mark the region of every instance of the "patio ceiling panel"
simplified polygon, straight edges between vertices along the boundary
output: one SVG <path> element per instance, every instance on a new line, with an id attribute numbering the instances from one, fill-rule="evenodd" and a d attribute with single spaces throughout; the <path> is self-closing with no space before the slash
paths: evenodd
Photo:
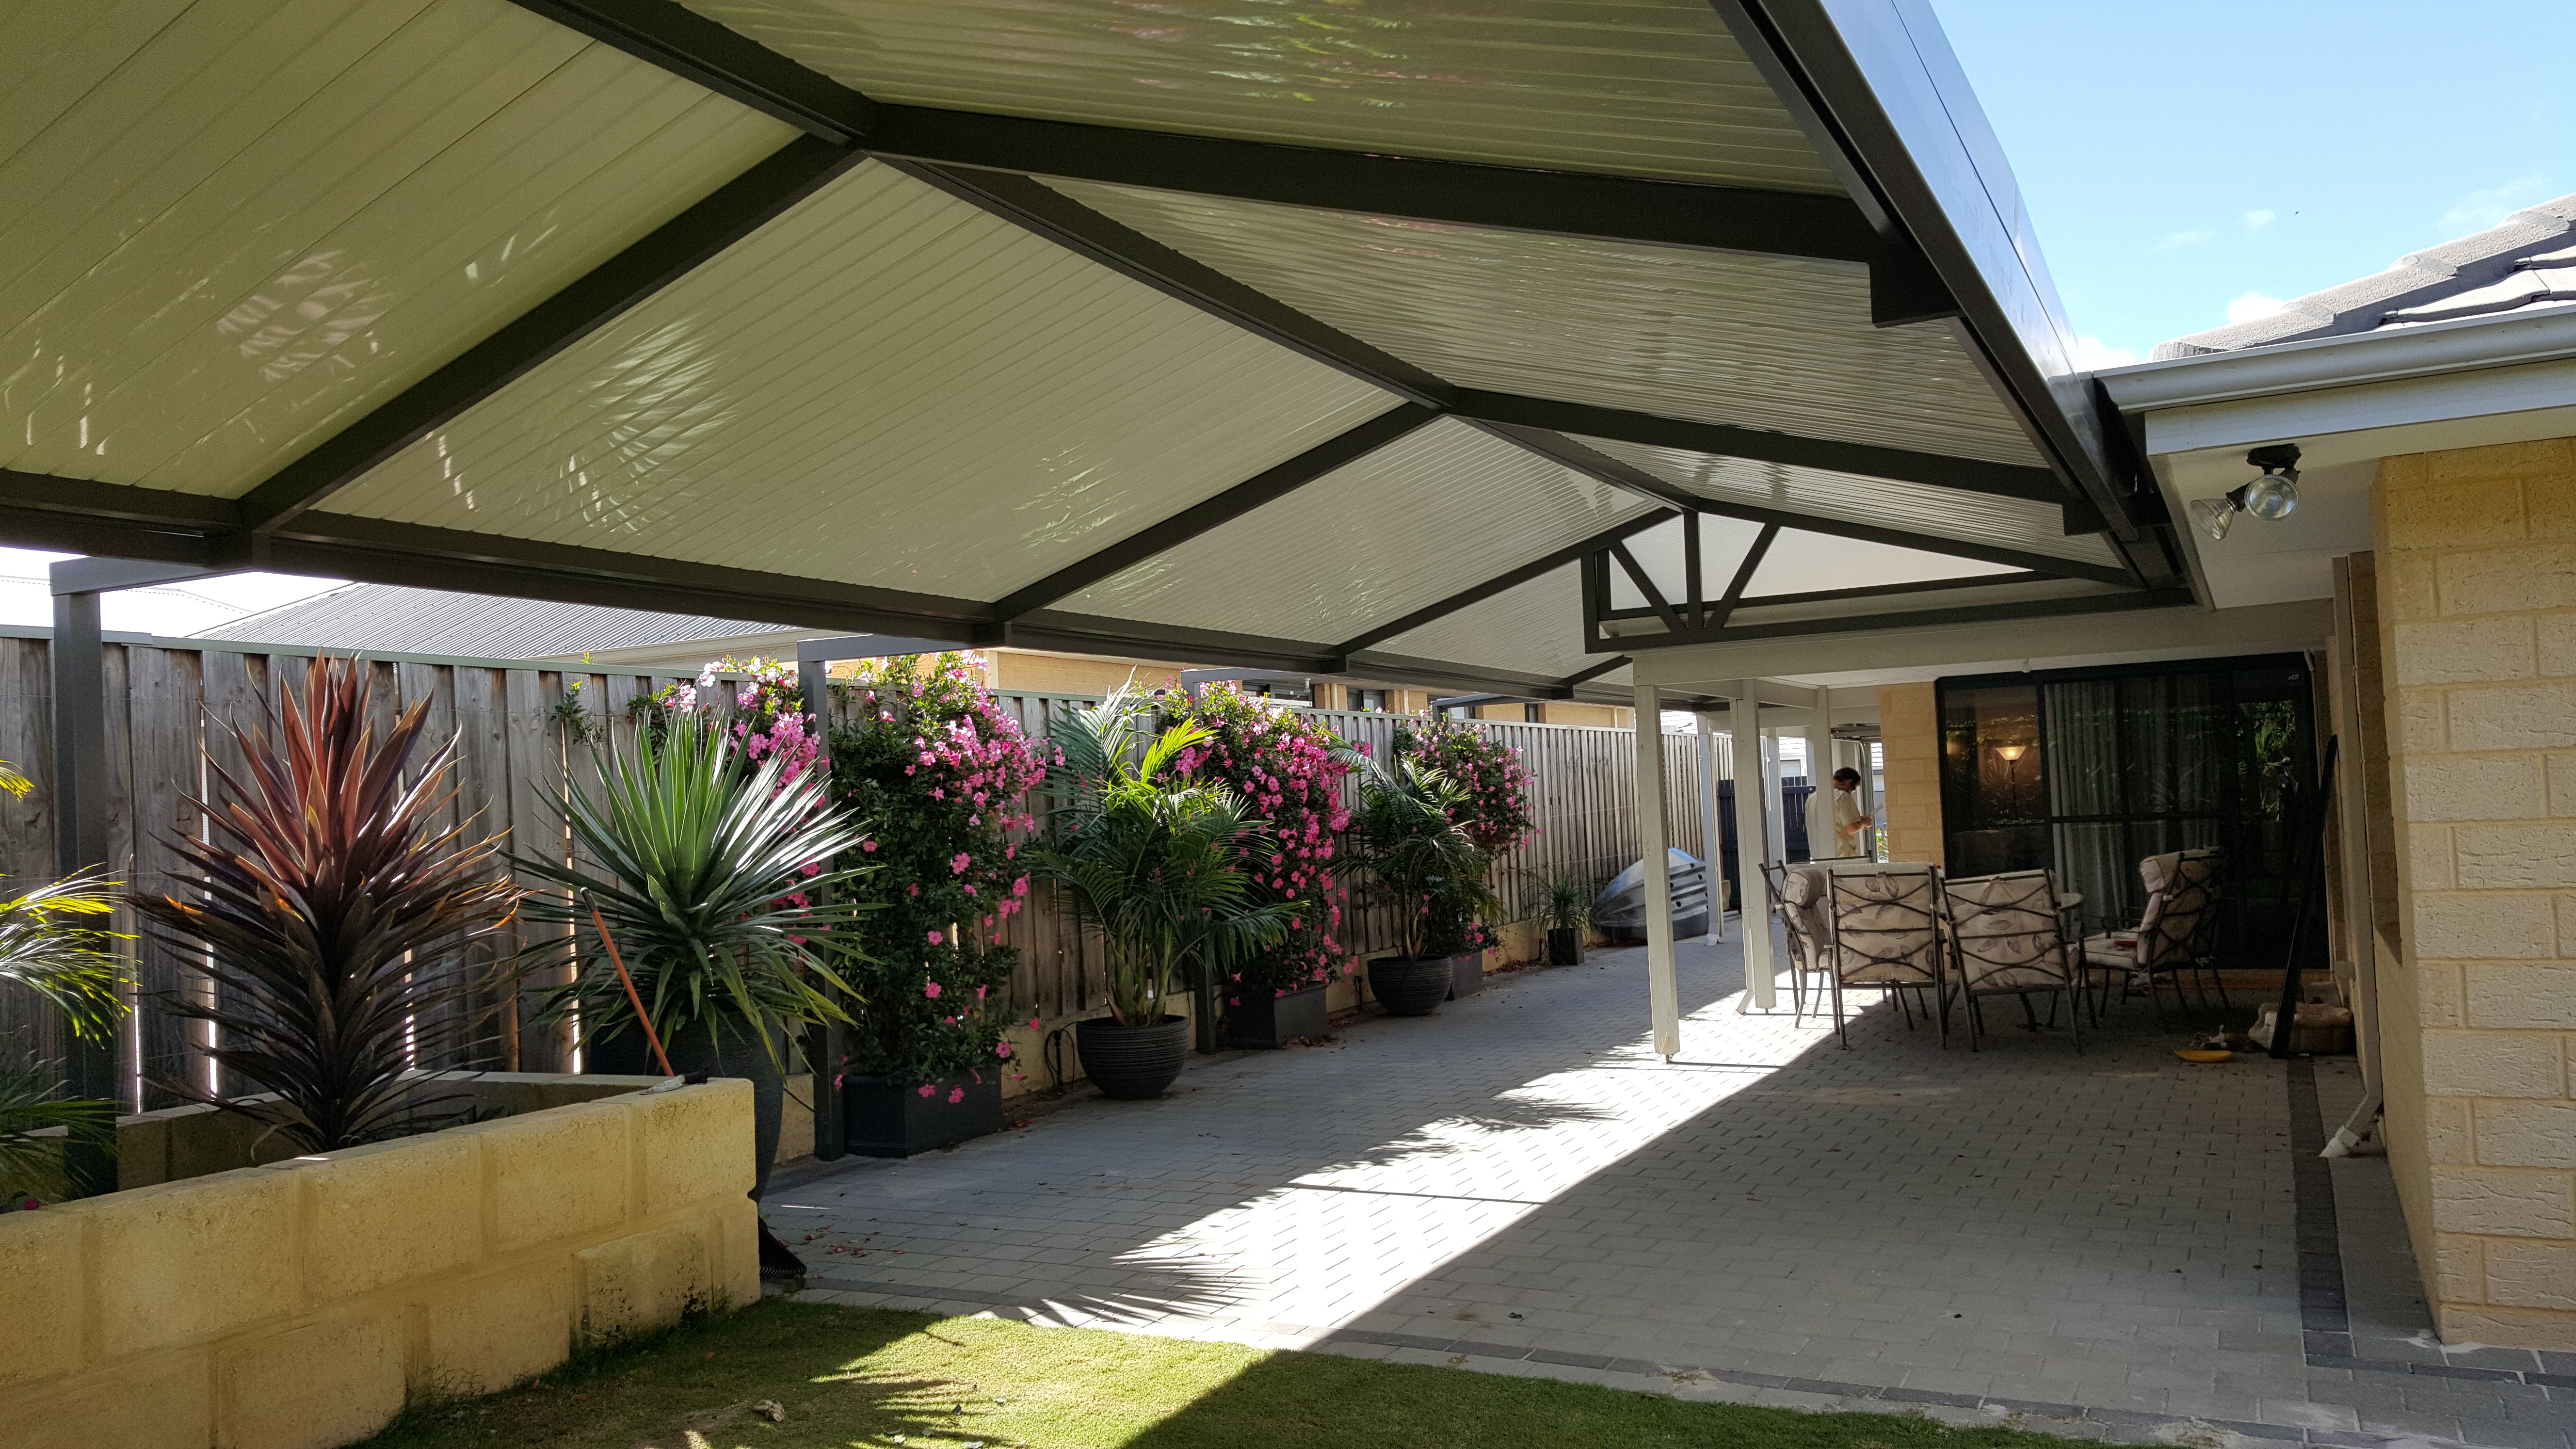
<path id="1" fill-rule="evenodd" d="M 1328 643 L 1349 638 L 1652 510 L 1654 505 L 1446 418 L 1255 511 L 1071 597 L 1061 607 L 1082 614 Z"/>
<path id="2" fill-rule="evenodd" d="M 2119 558 L 2098 533 L 2067 534 L 2057 504 L 1584 436 L 1582 444 L 1710 500 L 1869 525 L 1900 528 L 1913 533 L 2115 567 Z"/>
<path id="3" fill-rule="evenodd" d="M 1774 540 L 1745 590 L 1748 605 L 1783 595 L 1900 586 L 1939 580 L 1970 580 L 1991 576 L 2026 577 L 2025 572 L 2011 566 L 1796 530 L 1783 530 Z M 1879 604 L 1864 598 L 1848 605 L 1845 611 L 1856 615 L 1876 612 Z M 2087 588 L 2103 587 L 2085 580 Z"/>
<path id="4" fill-rule="evenodd" d="M 12 17 L 0 67 L 0 358 L 0 466 L 78 479 L 229 498 L 253 484 L 794 138 L 793 130 L 498 0 L 230 3 L 33 6 Z"/>
<path id="5" fill-rule="evenodd" d="M 1569 565 L 1463 610 L 1388 640 L 1371 651 L 1388 655 L 1437 660 L 1504 671 L 1531 672 L 1566 678 L 1605 661 L 1586 652 L 1583 632 L 1579 566 Z"/>
<path id="6" fill-rule="evenodd" d="M 1459 386 L 1599 405 L 1656 415 L 2026 466 L 2046 466 L 2018 420 L 1946 327 L 1873 325 L 1868 267 L 1854 263 L 1553 236 L 1058 180 L 1052 188 L 1291 307 Z"/>
<path id="7" fill-rule="evenodd" d="M 1398 405 L 1395 398 L 1078 257 L 883 165 L 864 164 L 736 246 L 432 434 L 334 499 L 332 509 L 368 517 L 978 600 L 995 599 Z"/>
<path id="8" fill-rule="evenodd" d="M 1443 0 L 1376 0 L 1364 12 L 1338 5 L 1295 10 L 1268 0 L 1194 0 L 1189 5 L 1103 6 L 1088 0 L 964 0 L 931 8 L 901 0 L 689 0 L 691 8 L 878 101 L 1445 159 L 1839 193 L 1837 179 L 1704 0 L 1511 0 L 1465 8 Z"/>
<path id="9" fill-rule="evenodd" d="M 1705 597 L 1713 599 L 1724 590 L 1765 529 L 1760 523 L 1711 514 L 1698 518 L 1701 581 Z M 1688 548 L 1685 532 L 1688 520 L 1678 518 L 1624 540 L 1624 546 L 1667 601 L 1690 598 Z M 1649 602 L 1624 567 L 1614 567 L 1608 572 L 1612 608 L 1646 608 Z"/>

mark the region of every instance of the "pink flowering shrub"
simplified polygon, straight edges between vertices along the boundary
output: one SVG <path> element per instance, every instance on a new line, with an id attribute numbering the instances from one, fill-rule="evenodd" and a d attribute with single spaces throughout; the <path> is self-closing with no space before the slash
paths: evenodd
<path id="1" fill-rule="evenodd" d="M 860 918 L 860 937 L 868 959 L 845 968 L 861 997 L 845 1070 L 915 1084 L 967 1071 L 1000 1071 L 1007 1058 L 1003 996 L 1018 953 L 1003 943 L 1002 924 L 1028 907 L 1030 880 L 1019 841 L 1033 824 L 1025 798 L 1045 775 L 1036 747 L 992 699 L 967 656 L 945 653 L 935 658 L 871 662 L 854 678 L 833 681 L 838 716 L 828 738 L 833 800 L 871 825 L 859 857 L 880 867 L 858 887 L 878 907 Z"/>
<path id="2" fill-rule="evenodd" d="M 1530 777 L 1518 751 L 1487 734 L 1444 719 L 1432 719 L 1419 726 L 1401 726 L 1394 733 L 1393 752 L 1399 758 L 1410 756 L 1437 770 L 1463 792 L 1449 812 L 1477 848 L 1496 858 L 1514 848 L 1534 832 L 1535 824 L 1529 797 Z"/>
<path id="3" fill-rule="evenodd" d="M 1249 815 L 1270 827 L 1252 848 L 1253 900 L 1294 904 L 1300 911 L 1285 944 L 1228 972 L 1226 996 L 1237 1003 L 1246 991 L 1272 995 L 1337 979 L 1350 969 L 1335 933 L 1346 905 L 1345 891 L 1331 870 L 1339 836 L 1351 820 L 1339 802 L 1341 781 L 1357 763 L 1348 746 L 1318 721 L 1292 710 L 1272 710 L 1226 683 L 1207 688 L 1197 702 L 1177 695 L 1164 700 L 1165 723 L 1186 722 L 1206 730 L 1212 738 L 1181 753 L 1176 767 L 1201 782 L 1228 786 L 1247 804 Z"/>

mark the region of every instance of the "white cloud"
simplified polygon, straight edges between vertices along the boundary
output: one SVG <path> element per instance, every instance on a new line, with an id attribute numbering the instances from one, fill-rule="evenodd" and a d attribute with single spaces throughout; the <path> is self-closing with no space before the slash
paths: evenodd
<path id="1" fill-rule="evenodd" d="M 2550 197 L 2546 178 L 2539 175 L 2526 175 L 2492 187 L 2470 193 L 2444 213 L 2440 225 L 2451 233 L 2462 234 L 2489 229 L 2499 224 L 2515 210 Z"/>
<path id="2" fill-rule="evenodd" d="M 2078 368 L 2085 371 L 2094 371 L 2133 364 L 2139 360 L 2134 349 L 2109 346 L 2093 335 L 2078 336 L 2074 361 Z"/>
<path id="3" fill-rule="evenodd" d="M 2208 239 L 2214 234 L 2214 230 L 2209 228 L 2202 228 L 2193 230 L 2170 233 L 2158 241 L 2157 248 L 2161 250 L 2193 245 Z"/>
<path id="4" fill-rule="evenodd" d="M 2277 314 L 2286 310 L 2287 304 L 2282 299 L 2274 298 L 2257 291 L 2250 291 L 2227 303 L 2226 309 L 2227 324 L 2233 325 Z"/>
<path id="5" fill-rule="evenodd" d="M 2270 224 L 2277 219 L 2277 213 L 2270 209 L 2256 209 L 2243 213 L 2242 219 L 2249 229 L 2260 229 Z"/>

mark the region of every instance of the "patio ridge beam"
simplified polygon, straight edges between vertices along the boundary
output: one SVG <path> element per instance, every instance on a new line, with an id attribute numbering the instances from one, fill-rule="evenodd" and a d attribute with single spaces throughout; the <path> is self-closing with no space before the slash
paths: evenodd
<path id="1" fill-rule="evenodd" d="M 993 606 L 1004 621 L 1029 614 L 1275 501 L 1420 429 L 1440 416 L 1438 410 L 1418 404 L 1402 404 L 1209 498 L 1190 506 L 1010 594 Z"/>
<path id="2" fill-rule="evenodd" d="M 237 526 L 261 535 L 280 528 L 396 454 L 650 297 L 866 159 L 862 152 L 801 135 L 404 390 L 385 401 L 241 496 Z"/>
<path id="3" fill-rule="evenodd" d="M 1345 655 L 1367 650 L 1482 601 L 1579 561 L 1583 556 L 1682 516 L 1672 509 L 1657 509 L 1495 576 L 1372 629 L 1341 644 L 1337 651 Z"/>
<path id="4" fill-rule="evenodd" d="M 1720 644 L 1802 636 L 1876 632 L 1936 626 L 2140 610 L 2193 607 L 2197 602 L 2188 589 L 2166 587 L 2048 599 L 2002 601 L 1919 611 L 1896 611 L 1735 626 L 1676 635 L 1615 636 L 1609 644 L 1624 650 L 1644 650 L 1693 645 Z"/>
<path id="5" fill-rule="evenodd" d="M 1545 441 L 1541 447 L 1559 462 L 1611 486 L 1666 501 L 1678 501 L 1676 506 L 1764 524 L 2000 564 L 2040 573 L 2135 588 L 2139 582 L 2126 569 L 1893 528 L 1755 506 L 1694 494 L 1571 440 L 1525 430 Z"/>

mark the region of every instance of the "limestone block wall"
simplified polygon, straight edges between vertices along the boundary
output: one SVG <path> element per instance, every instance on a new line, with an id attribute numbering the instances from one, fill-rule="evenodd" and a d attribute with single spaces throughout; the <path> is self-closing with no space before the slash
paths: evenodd
<path id="1" fill-rule="evenodd" d="M 1940 735 L 1934 684 L 1925 683 L 1879 686 L 1878 695 L 1883 760 L 1889 860 L 1896 861 L 1946 863 L 1946 843 L 1941 820 Z"/>
<path id="2" fill-rule="evenodd" d="M 663 1093 L 624 1095 L 338 1152 L 149 1186 L 0 1218 L 0 1423 L 41 1427 L 49 1447 L 322 1449 L 372 1434 L 411 1400 L 502 1388 L 560 1363 L 575 1346 L 675 1322 L 690 1308 L 748 1301 L 758 1296 L 757 1213 L 750 1201 L 752 1098 L 748 1082 L 717 1081 Z"/>
<path id="3" fill-rule="evenodd" d="M 2396 960 L 2380 952 L 2391 1157 L 2443 1336 L 2501 1345 L 2576 1351 L 2576 1106 L 2568 1076 L 2576 1037 L 2576 440 L 2561 439 L 2386 459 L 2373 500 L 2401 922 Z"/>

